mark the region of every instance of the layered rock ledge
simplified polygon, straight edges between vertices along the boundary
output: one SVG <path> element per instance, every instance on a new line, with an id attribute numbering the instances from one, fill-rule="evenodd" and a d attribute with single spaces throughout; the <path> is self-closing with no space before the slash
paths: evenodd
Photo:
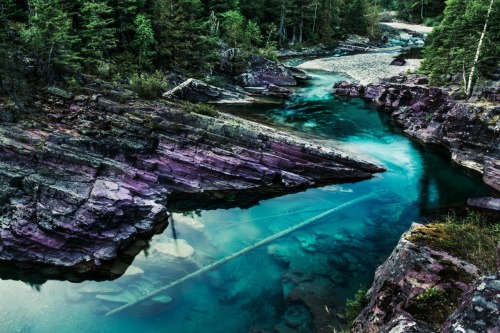
<path id="1" fill-rule="evenodd" d="M 404 234 L 390 256 L 376 271 L 374 281 L 368 293 L 368 304 L 357 317 L 351 330 L 355 333 L 391 333 L 404 332 L 427 333 L 440 332 L 444 333 L 459 332 L 497 332 L 500 327 L 500 274 L 481 277 L 479 269 L 475 266 L 443 251 L 415 243 L 410 240 L 412 233 L 426 227 L 419 224 L 413 224 L 411 230 Z M 433 289 L 439 291 L 439 298 L 428 291 Z M 441 304 L 436 302 L 442 300 Z"/>
<path id="2" fill-rule="evenodd" d="M 336 83 L 334 87 L 334 94 L 349 97 L 361 97 L 390 112 L 393 119 L 403 127 L 405 134 L 423 143 L 444 146 L 450 151 L 453 161 L 459 165 L 483 175 L 484 182 L 495 190 L 500 191 L 500 120 L 499 89 L 492 89 L 485 91 L 474 101 L 457 100 L 458 95 L 457 91 L 429 86 L 427 78 L 416 75 L 396 76 L 385 80 L 379 84 L 371 84 L 364 86 L 347 82 Z"/>
<path id="3" fill-rule="evenodd" d="M 221 191 L 249 191 L 266 193 L 266 189 L 280 189 L 281 192 L 340 181 L 352 181 L 370 178 L 372 173 L 384 170 L 378 166 L 357 160 L 331 148 L 320 146 L 267 127 L 222 114 L 212 117 L 183 111 L 181 105 L 168 102 L 147 103 L 134 98 L 133 94 L 118 87 L 94 83 L 85 87 L 86 94 L 74 97 L 53 92 L 35 97 L 34 108 L 13 112 L 1 106 L 0 113 L 9 113 L 16 122 L 0 124 L 0 260 L 66 266 L 78 266 L 82 271 L 97 270 L 140 235 L 150 235 L 158 224 L 165 224 L 168 218 L 167 197 L 176 193 L 217 193 Z"/>

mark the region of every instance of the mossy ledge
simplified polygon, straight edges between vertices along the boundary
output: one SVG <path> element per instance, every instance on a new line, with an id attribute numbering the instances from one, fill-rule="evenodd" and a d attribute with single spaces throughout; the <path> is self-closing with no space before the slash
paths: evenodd
<path id="1" fill-rule="evenodd" d="M 496 331 L 499 326 L 500 305 L 499 301 L 500 291 L 500 267 L 497 255 L 500 255 L 500 222 L 497 217 L 487 217 L 478 213 L 470 212 L 466 217 L 450 215 L 442 220 L 426 225 L 414 223 L 409 231 L 404 234 L 388 259 L 377 269 L 373 285 L 368 292 L 369 304 L 363 309 L 354 322 L 351 332 L 406 332 L 425 333 L 440 332 L 444 333 L 469 331 L 482 332 Z"/>

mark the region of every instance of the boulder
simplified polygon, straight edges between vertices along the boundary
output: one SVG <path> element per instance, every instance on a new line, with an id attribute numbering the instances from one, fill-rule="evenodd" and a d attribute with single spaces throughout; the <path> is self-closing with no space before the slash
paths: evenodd
<path id="1" fill-rule="evenodd" d="M 47 92 L 50 94 L 60 97 L 64 98 L 65 99 L 69 99 L 73 98 L 73 94 L 60 88 L 54 86 L 50 86 L 52 87 L 47 88 Z"/>
<path id="2" fill-rule="evenodd" d="M 250 73 L 243 73 L 236 77 L 236 79 L 237 83 L 243 87 L 261 87 L 265 85 L 261 83 L 261 82 L 257 75 Z"/>
<path id="3" fill-rule="evenodd" d="M 398 57 L 394 59 L 390 64 L 390 65 L 397 66 L 404 66 L 406 64 L 406 60 L 403 58 Z"/>
<path id="4" fill-rule="evenodd" d="M 475 209 L 483 210 L 488 212 L 495 213 L 500 215 L 500 198 L 486 197 L 480 197 L 478 198 L 469 198 L 467 204 L 469 206 Z"/>
<path id="5" fill-rule="evenodd" d="M 244 101 L 248 102 L 253 99 L 244 93 L 220 88 L 208 84 L 202 81 L 190 78 L 169 91 L 165 92 L 162 97 L 169 99 L 176 98 L 189 101 L 194 103 L 203 102 L 205 103 L 210 102 L 227 102 L 231 101 L 233 102 Z"/>
<path id="6" fill-rule="evenodd" d="M 272 84 L 280 86 L 293 86 L 297 85 L 297 81 L 289 68 L 264 58 L 256 55 L 252 55 L 249 59 L 250 69 L 251 69 L 250 73 L 256 76 L 260 80 L 261 84 Z"/>

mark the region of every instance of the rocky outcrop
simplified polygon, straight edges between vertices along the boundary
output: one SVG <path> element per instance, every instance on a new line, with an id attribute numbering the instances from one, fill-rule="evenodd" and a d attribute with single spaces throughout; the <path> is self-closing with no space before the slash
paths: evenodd
<path id="1" fill-rule="evenodd" d="M 404 235 L 388 259 L 377 269 L 372 287 L 368 292 L 369 298 L 369 304 L 356 319 L 353 327 L 352 332 L 374 333 L 379 332 L 433 332 L 441 330 L 446 320 L 454 323 L 464 316 L 462 308 L 468 308 L 472 305 L 466 302 L 470 297 L 461 298 L 464 293 L 474 293 L 475 287 L 469 287 L 472 281 L 478 278 L 478 269 L 473 265 L 442 251 L 414 243 L 410 240 L 412 233 L 426 226 L 414 224 L 411 230 Z M 445 329 L 445 332 L 464 332 L 469 330 L 450 331 Z M 449 317 L 460 304 L 462 304 L 455 314 Z M 499 281 L 491 282 L 490 286 L 495 286 Z M 485 309 L 489 306 L 485 302 L 481 307 Z M 489 294 L 490 300 L 496 294 Z M 499 310 L 497 302 L 495 312 Z M 479 330 L 475 332 L 487 332 Z"/>
<path id="2" fill-rule="evenodd" d="M 213 86 L 202 81 L 191 78 L 186 80 L 172 89 L 164 93 L 162 97 L 169 99 L 175 98 L 196 103 L 200 102 L 211 103 L 223 102 L 238 103 L 247 103 L 254 102 L 255 100 L 243 92 L 239 91 L 225 89 Z"/>
<path id="3" fill-rule="evenodd" d="M 340 96 L 355 97 L 359 96 L 392 113 L 392 117 L 403 127 L 406 134 L 426 144 L 436 144 L 448 148 L 454 161 L 460 165 L 483 175 L 484 182 L 500 192 L 500 106 L 496 104 L 486 103 L 482 100 L 471 102 L 456 100 L 457 91 L 427 86 L 428 81 L 426 77 L 415 75 L 410 76 L 398 76 L 386 79 L 380 84 L 361 86 L 347 82 L 335 83 L 334 93 Z"/>
<path id="4" fill-rule="evenodd" d="M 476 210 L 478 210 L 484 213 L 499 214 L 500 214 L 500 198 L 486 197 L 479 197 L 477 198 L 469 198 L 467 204 L 470 207 Z"/>
<path id="5" fill-rule="evenodd" d="M 442 333 L 469 332 L 496 332 L 500 331 L 500 272 L 495 275 L 489 276 L 477 280 L 470 289 L 463 297 L 457 310 L 449 317 L 444 326 Z"/>
<path id="6" fill-rule="evenodd" d="M 309 76 L 303 71 L 296 68 L 284 66 L 264 58 L 253 54 L 248 60 L 249 70 L 238 77 L 239 84 L 245 87 L 269 86 L 270 84 L 278 86 L 293 86 L 297 85 L 298 81 L 308 80 Z"/>
<path id="7" fill-rule="evenodd" d="M 63 266 L 78 266 L 81 271 L 98 270 L 140 235 L 150 235 L 158 225 L 165 225 L 168 215 L 166 208 L 167 198 L 177 193 L 204 194 L 231 191 L 253 190 L 260 195 L 265 195 L 267 189 L 283 191 L 339 181 L 350 181 L 372 177 L 371 173 L 382 171 L 380 167 L 351 158 L 340 152 L 305 141 L 260 125 L 222 114 L 212 117 L 183 111 L 179 105 L 148 102 L 134 99 L 133 94 L 118 87 L 93 83 L 85 87 L 88 94 L 70 98 L 61 94 L 37 96 L 31 112 L 16 115 L 16 123 L 0 123 L 0 260 Z"/>

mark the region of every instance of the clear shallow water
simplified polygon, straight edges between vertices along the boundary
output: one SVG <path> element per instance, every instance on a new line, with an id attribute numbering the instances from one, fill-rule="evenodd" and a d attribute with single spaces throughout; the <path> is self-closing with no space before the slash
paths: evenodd
<path id="1" fill-rule="evenodd" d="M 462 204 L 471 196 L 484 195 L 487 191 L 478 179 L 468 177 L 450 163 L 449 159 L 422 149 L 392 128 L 387 117 L 357 100 L 347 101 L 336 100 L 330 94 L 332 83 L 343 78 L 342 76 L 317 72 L 310 86 L 297 89 L 296 96 L 285 106 L 271 110 L 253 107 L 226 110 L 248 118 L 271 124 L 295 133 L 309 136 L 384 165 L 388 172 L 376 174 L 373 179 L 357 183 L 328 186 L 266 200 L 251 208 L 175 213 L 170 225 L 164 233 L 152 238 L 148 251 L 137 256 L 125 275 L 114 281 L 73 283 L 61 281 L 49 281 L 40 286 L 32 287 L 20 281 L 0 280 L 0 332 L 173 332 L 251 332 L 255 329 L 271 330 L 277 326 L 301 324 L 305 332 L 312 332 L 321 319 L 333 324 L 338 321 L 335 315 L 361 283 L 370 284 L 375 268 L 386 258 L 401 235 L 413 221 L 424 221 L 426 215 L 442 208 Z M 265 238 L 331 208 L 376 190 L 376 198 L 343 210 L 317 223 L 262 247 L 201 276 L 168 291 L 161 297 L 110 317 L 103 316 L 107 311 Z M 190 244 L 195 251 L 188 259 L 162 253 L 169 250 L 178 256 L 190 254 L 191 248 L 184 244 Z M 304 301 L 314 314 L 316 322 L 305 306 Z"/>

